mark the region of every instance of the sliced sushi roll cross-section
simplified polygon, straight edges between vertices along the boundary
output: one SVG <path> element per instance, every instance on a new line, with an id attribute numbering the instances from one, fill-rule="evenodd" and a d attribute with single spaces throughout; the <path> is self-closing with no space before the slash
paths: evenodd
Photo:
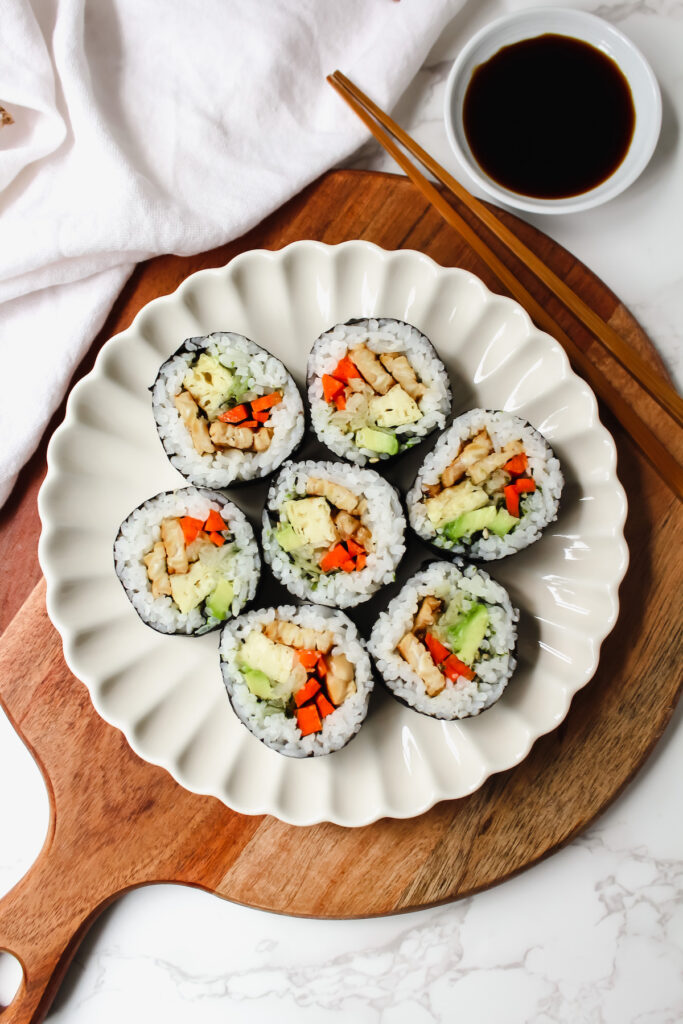
<path id="1" fill-rule="evenodd" d="M 295 595 L 321 604 L 348 607 L 366 600 L 383 585 L 393 581 L 396 568 L 405 550 L 404 536 L 406 525 L 398 496 L 394 488 L 374 471 L 332 462 L 305 461 L 285 464 L 270 488 L 264 513 L 262 541 L 265 558 L 277 578 Z"/>
<path id="2" fill-rule="evenodd" d="M 163 363 L 152 389 L 154 415 L 163 447 L 175 468 L 197 486 L 227 487 L 234 482 L 257 479 L 273 471 L 291 454 L 301 441 L 304 430 L 303 405 L 294 380 L 279 360 L 246 337 L 222 331 L 206 337 L 187 339 L 173 356 Z"/>
<path id="3" fill-rule="evenodd" d="M 500 698 L 515 667 L 516 623 L 519 616 L 504 588 L 474 566 L 460 566 L 447 562 L 435 562 L 411 578 L 379 617 L 372 631 L 368 646 L 389 689 L 396 698 L 423 714 L 440 719 L 459 719 L 477 715 Z"/>
<path id="4" fill-rule="evenodd" d="M 150 498 L 132 512 L 122 523 L 114 544 L 114 561 L 117 574 L 127 595 L 141 619 L 157 631 L 168 634 L 201 635 L 219 626 L 224 620 L 238 614 L 255 593 L 260 573 L 260 559 L 252 528 L 239 508 L 218 493 L 193 487 L 187 487 Z"/>
<path id="5" fill-rule="evenodd" d="M 559 461 L 542 435 L 523 419 L 505 412 L 474 409 L 456 419 L 427 456 L 407 497 L 407 505 L 411 526 L 422 539 L 442 549 L 478 560 L 497 559 L 524 548 L 538 539 L 546 526 L 556 518 L 563 484 Z"/>
<path id="6" fill-rule="evenodd" d="M 373 682 L 369 658 L 353 624 L 343 613 L 309 605 L 264 609 L 248 613 L 226 624 L 221 635 L 220 654 L 223 677 L 233 709 L 243 724 L 268 747 L 288 756 L 303 757 L 329 753 L 344 747 L 358 731 L 366 715 Z"/>
<path id="7" fill-rule="evenodd" d="M 337 454 L 360 465 L 386 460 L 414 446 L 434 430 L 443 428 L 451 406 L 450 386 L 446 370 L 427 337 L 410 324 L 387 318 L 353 320 L 333 327 L 318 338 L 309 356 L 307 376 L 312 425 L 320 441 Z"/>

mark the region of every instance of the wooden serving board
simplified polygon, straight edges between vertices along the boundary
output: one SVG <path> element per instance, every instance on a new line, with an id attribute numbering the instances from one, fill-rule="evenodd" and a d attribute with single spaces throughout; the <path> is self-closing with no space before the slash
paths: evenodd
<path id="1" fill-rule="evenodd" d="M 619 450 L 619 473 L 631 503 L 626 530 L 632 562 L 621 590 L 622 615 L 603 648 L 597 676 L 577 696 L 563 725 L 537 742 L 523 764 L 491 778 L 471 797 L 441 804 L 416 819 L 380 821 L 362 829 L 347 829 L 327 824 L 298 829 L 271 818 L 238 815 L 213 798 L 194 795 L 177 785 L 165 771 L 139 760 L 119 732 L 97 717 L 85 688 L 65 667 L 59 638 L 47 618 L 36 553 L 39 526 L 34 501 L 44 473 L 45 438 L 0 517 L 1 627 L 12 620 L 0 643 L 0 701 L 46 776 L 52 817 L 45 846 L 32 869 L 0 903 L 0 946 L 19 957 L 26 976 L 16 999 L 0 1016 L 3 1024 L 42 1020 L 78 944 L 94 918 L 122 892 L 150 882 L 176 882 L 197 886 L 245 905 L 296 915 L 345 918 L 386 914 L 452 900 L 494 884 L 534 864 L 579 833 L 612 801 L 645 760 L 671 716 L 681 685 L 677 643 L 681 628 L 681 507 L 605 411 Z M 277 248 L 302 237 L 332 243 L 366 237 L 384 247 L 421 249 L 443 265 L 464 267 L 481 276 L 494 291 L 502 289 L 478 259 L 402 177 L 341 170 L 324 177 L 239 241 L 194 258 L 162 257 L 137 267 L 77 377 L 88 371 L 103 341 L 129 325 L 136 312 L 153 297 L 172 291 L 190 272 L 223 264 L 239 252 L 256 247 Z M 550 239 L 506 213 L 502 218 L 646 357 L 661 366 L 651 344 L 621 302 L 577 260 Z M 646 397 L 605 357 L 596 355 L 661 435 L 666 426 Z M 568 314 L 558 314 L 564 326 L 585 349 L 595 346 Z M 262 872 L 274 853 L 298 868 L 289 874 Z M 528 274 L 525 284 L 557 314 L 558 306 Z"/>

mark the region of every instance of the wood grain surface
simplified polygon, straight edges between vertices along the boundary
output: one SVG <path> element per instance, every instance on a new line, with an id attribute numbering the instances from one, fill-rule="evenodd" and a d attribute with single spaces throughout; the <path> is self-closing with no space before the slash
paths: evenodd
<path id="1" fill-rule="evenodd" d="M 537 742 L 523 764 L 491 778 L 469 798 L 440 804 L 417 819 L 385 820 L 357 830 L 325 824 L 299 829 L 270 818 L 237 815 L 215 799 L 185 792 L 165 771 L 139 760 L 120 733 L 96 716 L 85 687 L 70 674 L 63 661 L 60 640 L 48 620 L 36 552 L 39 529 L 35 499 L 45 471 L 45 442 L 64 412 L 60 410 L 0 516 L 0 627 L 7 627 L 0 643 L 0 701 L 46 776 L 52 817 L 45 845 L 32 869 L 0 903 L 0 948 L 14 952 L 24 967 L 24 980 L 14 1003 L 0 1014 L 1 1024 L 25 1024 L 42 1020 L 80 940 L 98 913 L 121 893 L 141 884 L 168 881 L 197 886 L 239 903 L 288 914 L 345 918 L 393 913 L 458 898 L 498 882 L 536 863 L 584 829 L 616 796 L 646 758 L 668 722 L 680 691 L 681 581 L 681 507 L 604 411 L 603 419 L 616 438 L 620 476 L 630 498 L 626 534 L 632 562 L 620 592 L 622 612 L 614 631 L 603 646 L 599 668 L 592 682 L 578 694 L 562 727 Z M 325 176 L 244 238 L 209 253 L 189 258 L 164 256 L 137 267 L 76 377 L 88 371 L 104 340 L 127 326 L 144 303 L 173 289 L 194 270 L 223 264 L 239 252 L 254 247 L 278 248 L 296 239 L 312 238 L 331 243 L 362 237 L 388 248 L 419 248 L 445 266 L 461 266 L 481 276 L 494 291 L 503 291 L 484 266 L 402 177 L 341 170 Z M 509 214 L 503 219 L 642 354 L 662 369 L 653 346 L 618 299 L 568 252 Z M 525 283 L 605 369 L 663 439 L 668 426 L 652 402 L 624 374 L 522 268 L 516 270 Z M 298 868 L 287 874 L 261 871 L 274 855 Z M 492 238 L 488 242 L 511 262 Z"/>

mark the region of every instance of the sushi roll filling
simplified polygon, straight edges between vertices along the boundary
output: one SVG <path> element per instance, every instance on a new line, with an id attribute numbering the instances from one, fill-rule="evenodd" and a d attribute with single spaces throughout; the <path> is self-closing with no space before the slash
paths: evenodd
<path id="1" fill-rule="evenodd" d="M 383 585 L 393 581 L 397 565 L 405 550 L 404 534 L 406 526 L 398 494 L 392 486 L 372 469 L 363 469 L 333 462 L 308 460 L 286 463 L 271 486 L 263 516 L 262 538 L 264 555 L 275 576 L 291 593 L 326 606 L 349 607 L 366 601 Z"/>
<path id="2" fill-rule="evenodd" d="M 250 631 L 237 651 L 237 664 L 250 693 L 257 698 L 265 714 L 282 714 L 295 720 L 301 737 L 322 732 L 324 719 L 357 691 L 354 666 L 343 653 L 331 653 L 335 641 L 333 631 L 300 626 L 288 620 L 276 618 Z"/>
<path id="3" fill-rule="evenodd" d="M 516 623 L 520 617 L 504 588 L 483 571 L 471 565 L 434 562 L 408 580 L 374 624 L 368 645 L 389 690 L 399 701 L 430 717 L 448 721 L 476 716 L 500 698 L 515 668 Z"/>
<path id="4" fill-rule="evenodd" d="M 251 526 L 239 508 L 216 491 L 187 487 L 158 494 L 148 499 L 132 511 L 121 524 L 114 543 L 113 551 L 116 573 L 128 598 L 145 625 L 165 634 L 199 636 L 217 627 L 226 620 L 237 616 L 247 602 L 253 598 L 260 573 L 260 557 Z"/>
<path id="5" fill-rule="evenodd" d="M 356 447 L 389 455 L 397 454 L 399 447 L 398 433 L 405 432 L 405 428 L 420 421 L 424 416 L 419 404 L 428 390 L 404 353 L 395 351 L 375 353 L 365 343 L 361 343 L 349 348 L 332 371 L 322 375 L 323 396 L 326 402 L 335 408 L 330 420 L 345 434 L 353 435 Z"/>
<path id="6" fill-rule="evenodd" d="M 483 428 L 472 437 L 462 442 L 455 456 L 433 484 L 422 483 L 423 500 L 427 517 L 437 533 L 451 542 L 482 536 L 485 540 L 492 534 L 502 537 L 514 530 L 524 515 L 526 496 L 536 491 L 536 482 L 528 472 L 529 461 L 522 442 L 517 439 L 510 440 L 497 450 L 487 429 Z"/>
<path id="7" fill-rule="evenodd" d="M 174 405 L 185 427 L 189 433 L 196 452 L 201 455 L 232 449 L 262 453 L 269 448 L 274 433 L 268 426 L 272 408 L 283 400 L 282 390 L 267 391 L 253 380 L 239 375 L 236 366 L 225 362 L 209 352 L 203 351 L 190 363 L 182 382 L 181 390 L 174 396 Z"/>
<path id="8" fill-rule="evenodd" d="M 455 687 L 477 679 L 476 664 L 488 660 L 494 644 L 494 631 L 487 603 L 472 598 L 460 590 L 447 597 L 427 595 L 422 599 L 411 627 L 397 644 L 397 651 L 423 683 L 426 694 L 430 697 L 438 696 L 449 684 Z"/>
<path id="9" fill-rule="evenodd" d="M 229 616 L 235 594 L 234 577 L 234 559 L 236 548 L 232 534 L 219 513 L 212 509 L 204 521 L 188 516 L 163 518 L 160 525 L 161 538 L 142 556 L 153 597 L 168 596 L 182 615 L 186 615 L 201 605 L 206 618 L 215 621 L 222 621 Z"/>
<path id="10" fill-rule="evenodd" d="M 302 572 L 314 580 L 322 574 L 362 571 L 366 565 L 368 556 L 374 549 L 372 534 L 368 524 L 368 502 L 338 482 L 310 475 L 305 483 L 304 496 L 294 491 L 282 504 L 274 517 L 275 539 L 292 563 Z"/>
<path id="11" fill-rule="evenodd" d="M 447 371 L 428 338 L 412 325 L 392 318 L 353 318 L 337 324 L 319 336 L 312 348 L 307 365 L 307 378 L 312 426 L 319 439 L 336 454 L 361 466 L 391 459 L 417 445 L 434 430 L 443 428 L 451 406 L 451 394 Z"/>

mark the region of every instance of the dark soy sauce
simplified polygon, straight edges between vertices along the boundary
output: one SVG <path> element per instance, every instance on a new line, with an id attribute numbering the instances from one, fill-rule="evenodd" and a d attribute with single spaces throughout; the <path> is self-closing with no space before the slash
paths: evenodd
<path id="1" fill-rule="evenodd" d="M 596 48 L 580 40 L 555 34 L 546 34 L 503 47 L 486 62 L 476 67 L 466 91 L 463 109 L 464 132 L 475 159 L 488 176 L 507 189 L 524 195 L 549 199 L 569 197 L 586 192 L 605 181 L 621 163 L 630 146 L 635 124 L 635 112 L 629 84 L 615 62 Z"/>

